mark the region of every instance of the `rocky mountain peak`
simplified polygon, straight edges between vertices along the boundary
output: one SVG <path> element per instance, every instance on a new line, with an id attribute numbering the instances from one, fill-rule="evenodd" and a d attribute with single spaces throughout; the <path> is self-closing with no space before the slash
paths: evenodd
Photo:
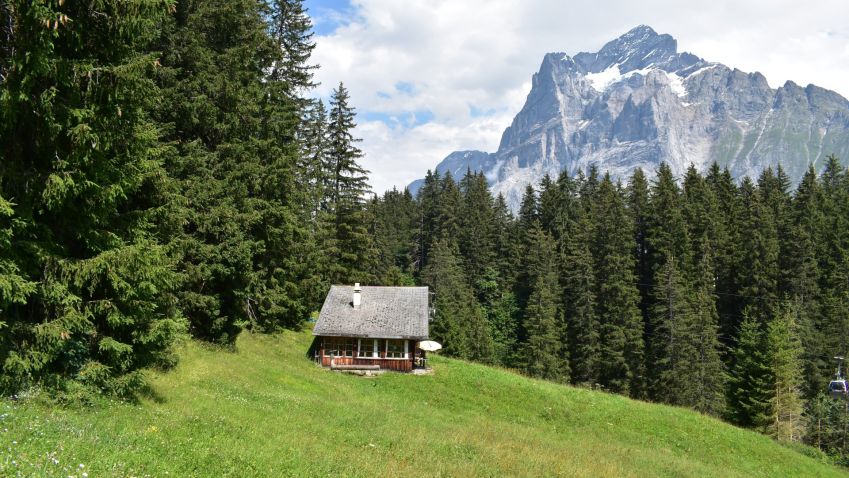
<path id="1" fill-rule="evenodd" d="M 605 45 L 596 53 L 579 53 L 575 58 L 588 72 L 597 73 L 616 65 L 622 73 L 643 68 L 649 65 L 667 62 L 677 55 L 677 41 L 668 34 L 659 35 L 651 27 L 640 25 Z"/>
<path id="2" fill-rule="evenodd" d="M 562 170 L 572 175 L 594 166 L 618 179 L 626 179 L 637 166 L 651 176 L 661 162 L 668 162 L 674 174 L 683 174 L 691 163 L 703 172 L 714 161 L 737 177 L 758 175 L 763 169 L 781 164 L 792 180 L 799 181 L 810 163 L 819 168 L 828 154 L 849 159 L 849 101 L 838 94 L 812 85 L 802 88 L 791 81 L 773 90 L 761 73 L 748 73 L 677 51 L 677 41 L 669 34 L 659 34 L 647 25 L 640 25 L 604 45 L 598 52 L 548 53 L 534 77 L 525 105 L 505 130 L 497 152 L 467 151 L 452 154 L 435 169 L 461 176 L 467 169 L 484 172 L 494 193 L 503 193 L 513 211 L 517 210 L 526 185 L 537 185 L 546 174 L 556 177 Z"/>

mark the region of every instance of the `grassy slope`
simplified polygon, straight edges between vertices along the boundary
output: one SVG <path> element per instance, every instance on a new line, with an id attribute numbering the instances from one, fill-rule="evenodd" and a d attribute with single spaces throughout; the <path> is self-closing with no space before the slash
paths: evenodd
<path id="1" fill-rule="evenodd" d="M 31 400 L 22 403 L 0 402 L 0 466 L 0 476 L 80 476 L 83 470 L 90 476 L 424 476 L 511 475 L 624 476 L 647 475 L 694 476 L 843 476 L 843 472 L 757 435 L 684 410 L 636 402 L 625 398 L 537 381 L 499 370 L 442 358 L 434 358 L 435 375 L 422 377 L 388 374 L 374 379 L 321 371 L 303 356 L 311 337 L 306 333 L 288 333 L 275 337 L 242 335 L 236 353 L 224 353 L 188 343 L 178 370 L 152 378 L 158 399 L 144 399 L 140 404 L 108 403 L 89 409 L 56 409 Z"/>

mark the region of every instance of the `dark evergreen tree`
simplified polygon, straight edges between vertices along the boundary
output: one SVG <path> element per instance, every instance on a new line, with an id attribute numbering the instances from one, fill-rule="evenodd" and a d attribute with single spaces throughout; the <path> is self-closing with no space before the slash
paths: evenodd
<path id="1" fill-rule="evenodd" d="M 494 200 L 489 191 L 486 179 L 481 173 L 472 173 L 468 171 L 461 183 L 462 202 L 460 216 L 459 244 L 461 253 L 465 259 L 467 275 L 471 278 L 482 277 L 485 270 L 493 264 L 496 258 L 496 241 Z"/>
<path id="2" fill-rule="evenodd" d="M 649 186 L 642 169 L 636 168 L 630 179 L 628 190 L 628 207 L 634 222 L 634 231 L 636 274 L 640 296 L 640 308 L 643 318 L 648 317 L 652 291 L 651 287 L 653 279 L 649 258 L 648 231 L 649 223 Z"/>
<path id="3" fill-rule="evenodd" d="M 178 284 L 171 259 L 153 225 L 167 207 L 159 131 L 149 115 L 161 94 L 152 79 L 156 56 L 148 53 L 168 6 L 161 2 L 119 3 L 11 1 L 4 9 L 6 36 L 4 40 L 0 92 L 0 297 L 3 327 L 0 342 L 0 387 L 5 394 L 38 382 L 53 384 L 65 376 L 117 395 L 132 392 L 141 382 L 144 367 L 173 364 L 172 345 L 185 326 L 172 295 Z"/>
<path id="4" fill-rule="evenodd" d="M 767 361 L 771 383 L 769 402 L 769 412 L 767 430 L 770 435 L 781 441 L 800 441 L 805 427 L 803 412 L 804 406 L 801 395 L 802 381 L 801 346 L 796 325 L 795 310 L 787 303 L 779 311 L 778 315 L 769 323 L 767 333 Z"/>
<path id="5" fill-rule="evenodd" d="M 556 261 L 556 244 L 549 234 L 545 232 L 537 221 L 528 233 L 529 246 L 527 251 L 529 267 L 526 276 L 531 283 L 529 296 L 524 312 L 524 325 L 526 337 L 523 354 L 525 370 L 533 376 L 559 381 L 567 381 L 569 377 L 569 366 L 562 340 L 567 336 L 558 300 L 558 287 Z"/>
<path id="6" fill-rule="evenodd" d="M 437 239 L 437 233 L 440 196 L 440 176 L 438 172 L 427 171 L 423 184 L 418 193 L 417 197 L 417 201 L 419 205 L 419 219 L 416 246 L 414 254 L 414 262 L 416 271 L 420 274 L 426 265 L 433 242 Z"/>
<path id="7" fill-rule="evenodd" d="M 356 125 L 354 108 L 350 106 L 348 91 L 341 82 L 332 94 L 330 105 L 328 132 L 330 170 L 329 174 L 332 187 L 330 199 L 330 209 L 333 219 L 333 235 L 334 241 L 330 256 L 334 259 L 329 276 L 334 283 L 373 282 L 369 272 L 373 260 L 371 239 L 365 225 L 365 197 L 369 190 L 367 171 L 361 167 L 358 161 L 364 154 L 355 144 L 360 141 L 352 135 Z"/>
<path id="8" fill-rule="evenodd" d="M 561 190 L 557 182 L 551 179 L 550 175 L 546 174 L 541 181 L 539 188 L 538 208 L 538 217 L 543 230 L 552 235 L 555 240 L 559 239 L 558 217 L 560 208 L 562 203 L 560 196 Z"/>
<path id="9" fill-rule="evenodd" d="M 528 185 L 523 195 L 518 214 L 518 224 L 521 237 L 520 243 L 525 243 L 527 234 L 534 226 L 535 222 L 539 221 L 539 208 L 537 195 L 532 185 Z"/>
<path id="10" fill-rule="evenodd" d="M 823 335 L 819 263 L 818 259 L 822 254 L 819 249 L 823 217 L 821 192 L 814 169 L 810 167 L 797 188 L 793 202 L 793 224 L 790 233 L 787 267 L 791 270 L 783 272 L 790 275 L 788 296 L 793 300 L 798 316 L 798 328 L 804 351 L 802 358 L 806 388 L 805 395 L 811 399 L 825 389 L 831 368 L 829 357 L 834 355 L 826 348 L 826 341 Z"/>
<path id="11" fill-rule="evenodd" d="M 834 155 L 828 157 L 826 165 L 821 177 L 823 218 L 820 239 L 819 259 L 822 317 L 821 328 L 823 333 L 824 347 L 832 355 L 844 355 L 849 349 L 849 285 L 849 220 L 849 175 Z"/>
<path id="12" fill-rule="evenodd" d="M 430 287 L 435 296 L 434 302 L 435 316 L 430 329 L 434 339 L 443 344 L 445 353 L 456 357 L 487 362 L 492 361 L 494 351 L 491 337 L 481 309 L 464 274 L 460 260 L 458 247 L 454 241 L 446 238 L 438 240 L 434 243 L 432 252 L 428 265 L 423 272 L 423 282 Z"/>
<path id="13" fill-rule="evenodd" d="M 600 354 L 600 325 L 596 315 L 597 303 L 595 292 L 597 288 L 593 257 L 590 251 L 592 222 L 585 214 L 572 228 L 564 246 L 561 274 L 564 291 L 564 309 L 567 326 L 567 334 L 563 338 L 568 347 L 573 383 L 594 385 L 599 382 L 599 370 L 604 359 Z"/>
<path id="14" fill-rule="evenodd" d="M 527 330 L 527 341 L 524 346 L 524 359 L 526 371 L 533 376 L 554 381 L 568 381 L 569 373 L 568 365 L 561 342 L 559 313 L 557 305 L 556 276 L 551 274 L 538 276 L 532 288 L 532 292 L 525 313 L 525 326 Z"/>
<path id="15" fill-rule="evenodd" d="M 595 262 L 596 283 L 597 289 L 594 296 L 605 299 L 598 301 L 597 315 L 599 323 L 599 354 L 602 359 L 599 369 L 599 383 L 610 390 L 639 397 L 645 394 L 643 324 L 639 309 L 639 292 L 635 285 L 633 245 L 633 222 L 626 209 L 623 194 L 606 175 L 598 187 L 592 215 L 594 223 L 592 251 Z"/>
<path id="16" fill-rule="evenodd" d="M 721 358 L 722 347 L 719 337 L 718 316 L 716 308 L 715 282 L 713 258 L 710 242 L 706 237 L 696 241 L 701 244 L 700 258 L 697 264 L 697 274 L 690 299 L 691 316 L 685 338 L 693 352 L 691 356 L 684 356 L 689 362 L 689 374 L 692 380 L 689 394 L 685 395 L 683 403 L 701 412 L 720 416 L 725 410 L 727 376 L 724 363 Z"/>
<path id="17" fill-rule="evenodd" d="M 740 330 L 737 337 L 737 343 L 733 353 L 734 364 L 729 375 L 728 418 L 734 423 L 741 426 L 752 428 L 763 428 L 769 421 L 769 403 L 772 387 L 770 381 L 765 333 L 761 330 L 762 322 L 752 317 L 746 317 L 741 324 Z"/>
<path id="18" fill-rule="evenodd" d="M 667 164 L 661 163 L 656 178 L 652 185 L 647 222 L 648 261 L 652 276 L 648 319 L 646 323 L 646 344 L 649 367 L 650 395 L 654 398 L 672 403 L 683 404 L 683 398 L 675 395 L 682 392 L 683 383 L 686 379 L 687 360 L 683 358 L 692 351 L 682 349 L 683 339 L 689 318 L 687 299 L 691 294 L 688 280 L 690 269 L 690 241 L 684 220 L 681 193 Z"/>
<path id="19" fill-rule="evenodd" d="M 651 310 L 652 333 L 649 341 L 652 353 L 649 372 L 650 384 L 650 396 L 656 400 L 678 405 L 687 405 L 692 398 L 690 368 L 695 355 L 693 340 L 689 330 L 692 320 L 688 299 L 692 293 L 687 286 L 674 256 L 669 256 L 654 277 L 654 298 Z"/>
<path id="20" fill-rule="evenodd" d="M 746 178 L 741 185 L 742 211 L 741 220 L 738 227 L 746 233 L 741 234 L 741 252 L 739 274 L 740 294 L 743 300 L 743 312 L 765 325 L 774 315 L 778 305 L 779 251 L 778 235 L 773 210 L 765 204 L 763 194 Z"/>
<path id="21" fill-rule="evenodd" d="M 380 201 L 374 203 L 373 211 L 377 225 L 373 237 L 381 240 L 385 249 L 382 254 L 391 258 L 391 267 L 397 268 L 401 274 L 405 274 L 412 280 L 412 257 L 411 253 L 415 245 L 419 222 L 419 211 L 414 199 L 408 190 L 398 191 L 394 188 L 385 193 Z"/>
<path id="22" fill-rule="evenodd" d="M 515 280 L 520 260 L 519 253 L 520 252 L 515 240 L 518 226 L 507 206 L 506 201 L 503 195 L 499 194 L 495 199 L 494 212 L 493 210 L 494 222 L 493 232 L 496 253 L 495 264 L 499 276 L 505 284 L 513 284 Z"/>
<path id="23" fill-rule="evenodd" d="M 477 279 L 476 287 L 481 297 L 481 303 L 493 342 L 493 362 L 505 366 L 514 366 L 522 361 L 518 343 L 518 328 L 519 310 L 514 295 L 496 269 L 489 267 L 484 270 L 483 275 Z"/>
<path id="24" fill-rule="evenodd" d="M 314 71 L 319 67 L 310 63 L 310 58 L 315 45 L 313 41 L 312 22 L 301 0 L 271 0 L 267 2 L 270 7 L 270 36 L 281 52 L 273 63 L 269 77 L 270 81 L 281 83 L 285 92 L 295 102 L 291 106 L 295 112 L 304 112 L 310 100 L 304 97 L 305 93 L 317 84 L 313 81 Z"/>
<path id="25" fill-rule="evenodd" d="M 298 179 L 301 186 L 306 188 L 306 201 L 304 208 L 314 220 L 313 224 L 314 228 L 318 223 L 318 213 L 323 212 L 328 212 L 331 187 L 329 174 L 330 168 L 329 142 L 327 136 L 327 111 L 322 100 L 307 105 L 300 133 L 302 148 L 300 166 L 298 170 L 300 174 Z"/>
<path id="26" fill-rule="evenodd" d="M 176 4 L 176 11 L 162 31 L 159 81 L 165 96 L 156 111 L 158 121 L 166 126 L 165 140 L 174 147 L 166 155 L 166 168 L 173 179 L 172 192 L 176 206 L 165 227 L 174 228 L 171 248 L 179 254 L 183 283 L 178 294 L 180 306 L 190 323 L 190 330 L 195 337 L 232 344 L 242 327 L 257 316 L 249 301 L 259 280 L 254 274 L 256 253 L 264 247 L 252 233 L 258 226 L 265 208 L 253 200 L 262 189 L 261 179 L 265 177 L 257 134 L 261 127 L 260 106 L 266 95 L 263 66 L 270 67 L 276 54 L 263 17 L 267 12 L 262 5 L 245 0 L 238 5 L 219 0 L 201 3 L 182 1 Z"/>
<path id="27" fill-rule="evenodd" d="M 436 227 L 435 234 L 437 238 L 450 238 L 456 242 L 460 236 L 462 226 L 461 221 L 463 201 L 462 195 L 458 185 L 449 172 L 443 176 L 439 185 L 439 200 L 437 208 Z"/>
<path id="28" fill-rule="evenodd" d="M 740 207 L 740 202 L 737 189 L 728 169 L 721 170 L 717 164 L 713 163 L 705 179 L 717 202 L 717 216 L 713 224 L 716 234 L 713 249 L 717 299 L 717 310 L 720 320 L 720 338 L 726 348 L 732 347 L 739 325 L 742 307 L 739 295 L 739 254 L 741 229 L 737 226 Z"/>

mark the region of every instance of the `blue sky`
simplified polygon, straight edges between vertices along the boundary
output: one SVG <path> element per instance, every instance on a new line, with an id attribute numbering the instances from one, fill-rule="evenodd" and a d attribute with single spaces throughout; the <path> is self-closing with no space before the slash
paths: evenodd
<path id="1" fill-rule="evenodd" d="M 716 0 L 690 3 L 677 0 L 569 0 L 305 0 L 313 20 L 316 44 L 313 60 L 321 65 L 315 78 L 322 83 L 313 94 L 324 99 L 343 80 L 359 113 L 357 131 L 374 191 L 381 192 L 393 186 L 402 188 L 453 151 L 465 149 L 496 150 L 502 133 L 522 106 L 544 53 L 597 51 L 603 44 L 639 24 L 648 24 L 660 33 L 669 33 L 678 40 L 679 49 L 750 72 L 761 71 L 774 88 L 791 79 L 801 85 L 813 83 L 849 96 L 849 30 L 845 24 L 849 14 L 849 0 L 817 0 L 815 9 L 808 3 L 795 0 Z"/>
<path id="2" fill-rule="evenodd" d="M 335 31 L 338 26 L 346 21 L 346 17 L 354 11 L 349 0 L 306 0 L 303 5 L 307 8 L 314 23 L 314 31 L 316 35 L 326 35 Z"/>

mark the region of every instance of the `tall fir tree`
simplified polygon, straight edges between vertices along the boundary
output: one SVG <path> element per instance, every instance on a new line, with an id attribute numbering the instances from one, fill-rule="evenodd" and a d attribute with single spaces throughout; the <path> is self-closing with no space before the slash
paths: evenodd
<path id="1" fill-rule="evenodd" d="M 805 395 L 809 398 L 813 398 L 825 388 L 831 365 L 828 360 L 829 354 L 823 337 L 819 258 L 823 254 L 819 251 L 821 232 L 824 218 L 821 206 L 821 192 L 815 171 L 811 165 L 802 179 L 793 198 L 792 225 L 790 241 L 788 266 L 790 270 L 784 272 L 790 275 L 788 296 L 794 303 L 798 316 L 799 335 L 803 345 L 803 367 L 805 379 Z"/>
<path id="2" fill-rule="evenodd" d="M 144 367 L 174 363 L 171 347 L 185 325 L 172 296 L 178 285 L 173 263 L 154 224 L 168 207 L 159 131 L 149 115 L 161 94 L 152 79 L 157 62 L 150 50 L 158 28 L 168 13 L 170 2 L 144 2 L 139 4 L 76 2 L 41 2 L 13 1 L 4 7 L 6 35 L 0 92 L 0 283 L 3 330 L 0 342 L 0 387 L 5 394 L 39 382 L 53 385 L 68 377 L 100 390 L 118 394 L 132 393 L 142 382 Z"/>
<path id="3" fill-rule="evenodd" d="M 764 198 L 765 192 L 754 186 L 746 177 L 740 187 L 743 207 L 739 226 L 746 233 L 741 235 L 741 251 L 739 275 L 740 293 L 743 299 L 744 313 L 764 324 L 773 316 L 778 306 L 779 252 L 778 234 L 773 209 L 766 204 Z"/>
<path id="4" fill-rule="evenodd" d="M 717 232 L 713 249 L 717 289 L 717 311 L 720 322 L 720 338 L 726 348 L 732 347 L 739 325 L 742 307 L 740 303 L 738 279 L 739 279 L 739 255 L 740 235 L 743 231 L 739 228 L 740 200 L 737 188 L 727 168 L 721 169 L 715 161 L 709 169 L 705 181 L 716 199 L 717 207 L 717 217 L 713 225 Z"/>
<path id="5" fill-rule="evenodd" d="M 746 316 L 741 324 L 733 354 L 734 362 L 729 375 L 728 402 L 727 415 L 730 421 L 743 427 L 764 429 L 769 419 L 769 405 L 771 386 L 768 365 L 766 335 L 761 329 L 762 321 L 753 317 Z"/>
<path id="6" fill-rule="evenodd" d="M 802 383 L 801 344 L 798 335 L 794 308 L 788 303 L 784 305 L 769 324 L 767 332 L 767 360 L 772 386 L 770 392 L 767 430 L 770 435 L 781 441 L 793 442 L 801 440 L 805 426 L 803 414 L 804 406 L 801 394 Z"/>
<path id="7" fill-rule="evenodd" d="M 418 192 L 417 198 L 419 213 L 418 230 L 415 249 L 413 254 L 415 269 L 418 274 L 426 267 L 433 243 L 437 239 L 440 196 L 440 174 L 429 170 L 426 175 L 422 186 Z"/>
<path id="8" fill-rule="evenodd" d="M 469 170 L 461 182 L 462 204 L 460 208 L 459 247 L 465 260 L 467 275 L 472 278 L 483 276 L 485 269 L 491 266 L 496 259 L 495 214 L 493 197 L 489 191 L 486 179 L 482 173 L 473 173 Z"/>
<path id="9" fill-rule="evenodd" d="M 652 291 L 651 286 L 653 278 L 650 264 L 648 238 L 649 216 L 649 185 L 644 173 L 641 168 L 635 168 L 628 185 L 628 208 L 634 222 L 634 231 L 636 276 L 638 283 L 638 289 L 640 293 L 640 309 L 643 317 L 648 317 Z"/>
<path id="10" fill-rule="evenodd" d="M 639 292 L 636 287 L 633 250 L 633 221 L 627 211 L 622 191 L 613 184 L 608 174 L 599 185 L 594 203 L 592 216 L 594 223 L 592 251 L 595 262 L 596 284 L 597 288 L 595 296 L 605 298 L 597 303 L 597 315 L 600 326 L 599 354 L 603 359 L 599 368 L 599 383 L 607 389 L 640 398 L 645 394 L 643 322 L 639 309 Z"/>
<path id="11" fill-rule="evenodd" d="M 524 313 L 525 318 L 524 325 L 526 336 L 523 355 L 525 370 L 533 376 L 556 381 L 567 381 L 569 377 L 569 367 L 566 350 L 563 346 L 563 340 L 567 335 L 558 300 L 558 287 L 556 261 L 556 243 L 537 221 L 529 232 L 529 243 L 528 252 L 530 265 L 527 276 L 531 283 L 529 296 Z"/>
<path id="12" fill-rule="evenodd" d="M 713 252 L 708 237 L 695 241 L 700 244 L 699 260 L 696 266 L 696 278 L 694 282 L 689 306 L 692 314 L 685 340 L 689 341 L 689 346 L 693 351 L 692 357 L 686 357 L 689 361 L 689 373 L 693 381 L 690 394 L 685 397 L 684 403 L 700 412 L 720 416 L 725 412 L 727 376 L 725 366 L 722 360 L 723 347 L 719 335 L 719 322 L 716 306 L 715 283 L 715 269 L 713 263 Z"/>
<path id="13" fill-rule="evenodd" d="M 493 362 L 505 366 L 514 366 L 521 362 L 518 338 L 518 320 L 520 315 L 515 296 L 494 267 L 487 267 L 482 276 L 477 278 L 476 287 L 480 296 L 481 305 L 488 324 L 493 343 Z"/>
<path id="14" fill-rule="evenodd" d="M 353 136 L 353 131 L 356 125 L 354 108 L 349 104 L 349 93 L 341 82 L 337 88 L 333 90 L 330 105 L 328 132 L 331 187 L 329 204 L 333 220 L 333 235 L 334 241 L 331 256 L 334 260 L 329 277 L 334 283 L 371 282 L 372 278 L 368 272 L 373 259 L 371 239 L 365 226 L 365 196 L 370 190 L 367 176 L 368 172 L 358 162 L 364 154 L 356 145 L 360 140 Z"/>
<path id="15" fill-rule="evenodd" d="M 678 405 L 686 405 L 690 401 L 691 385 L 690 366 L 695 354 L 689 328 L 692 320 L 688 299 L 691 294 L 675 257 L 670 255 L 656 273 L 654 279 L 653 301 L 650 318 L 653 325 L 650 337 L 651 350 L 649 375 L 650 381 L 650 396 L 656 400 Z"/>
<path id="16" fill-rule="evenodd" d="M 491 362 L 494 353 L 493 345 L 484 316 L 464 273 L 459 255 L 459 250 L 454 239 L 442 238 L 434 243 L 430 260 L 422 275 L 423 283 L 429 286 L 435 295 L 434 303 L 435 315 L 431 328 L 434 339 L 443 344 L 445 353 L 452 356 L 485 362 Z"/>
<path id="17" fill-rule="evenodd" d="M 596 314 L 597 304 L 595 293 L 597 289 L 593 258 L 590 249 L 592 224 L 587 211 L 571 229 L 563 247 L 561 273 L 563 289 L 565 319 L 567 324 L 567 334 L 563 338 L 563 342 L 568 345 L 572 379 L 574 383 L 593 385 L 599 382 L 599 369 L 604 359 L 600 354 L 600 325 Z"/>

